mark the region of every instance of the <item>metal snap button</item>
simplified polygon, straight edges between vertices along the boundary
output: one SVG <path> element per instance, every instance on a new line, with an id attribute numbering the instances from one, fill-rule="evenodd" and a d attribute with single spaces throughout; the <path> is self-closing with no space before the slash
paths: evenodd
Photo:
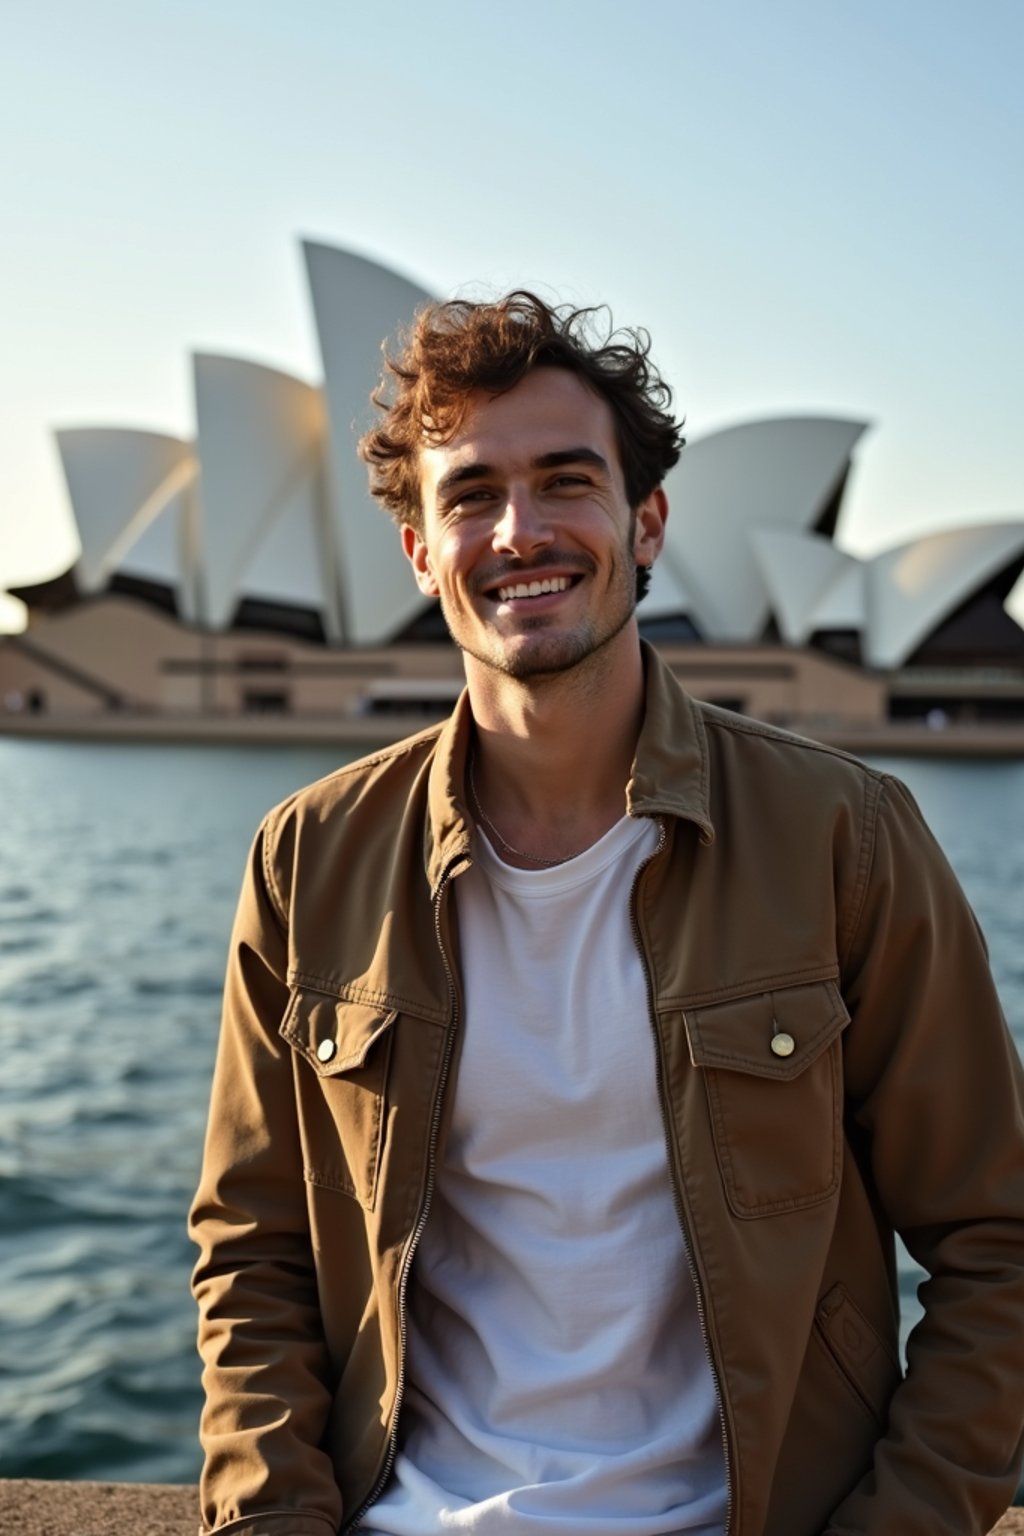
<path id="1" fill-rule="evenodd" d="M 773 1036 L 770 1043 L 772 1052 L 780 1057 L 788 1057 L 795 1051 L 795 1040 L 789 1033 L 782 1031 Z"/>
<path id="2" fill-rule="evenodd" d="M 331 1060 L 336 1053 L 336 1044 L 334 1040 L 328 1038 L 321 1041 L 317 1048 L 317 1055 L 319 1060 L 325 1063 Z"/>

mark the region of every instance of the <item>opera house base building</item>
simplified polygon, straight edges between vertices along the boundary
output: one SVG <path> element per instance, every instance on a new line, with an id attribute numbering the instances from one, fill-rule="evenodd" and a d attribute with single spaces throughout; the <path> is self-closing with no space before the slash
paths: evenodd
<path id="1" fill-rule="evenodd" d="M 28 629 L 0 640 L 0 733 L 112 739 L 333 743 L 360 748 L 384 744 L 444 717 L 462 685 L 461 658 L 444 634 L 439 611 L 416 591 L 391 520 L 371 501 L 355 441 L 372 417 L 367 398 L 381 370 L 380 339 L 407 323 L 428 294 L 391 271 L 341 250 L 309 242 L 303 247 L 325 372 L 319 387 L 242 359 L 201 354 L 194 358 L 196 432 L 192 440 L 120 428 L 86 427 L 56 433 L 82 550 L 73 567 L 50 581 L 10 590 L 28 606 Z M 804 417 L 750 422 L 692 441 L 665 484 L 673 514 L 639 623 L 691 694 L 851 751 L 1024 754 L 1024 631 L 1005 606 L 1024 569 L 1024 520 L 964 524 L 859 560 L 833 542 L 853 454 L 865 424 L 836 418 Z"/>
<path id="2" fill-rule="evenodd" d="M 181 625 L 135 599 L 110 594 L 0 642 L 0 734 L 112 740 L 328 744 L 370 751 L 445 717 L 462 686 L 461 657 L 451 644 L 421 643 L 355 650 L 318 646 L 273 631 L 214 634 Z M 945 675 L 945 689 L 929 688 L 926 697 L 910 692 L 904 679 L 886 679 L 814 651 L 774 645 L 716 646 L 655 642 L 684 686 L 697 697 L 855 752 L 1024 756 L 1024 679 L 999 691 L 994 678 Z M 992 718 L 992 704 L 1014 705 L 1003 718 Z"/>

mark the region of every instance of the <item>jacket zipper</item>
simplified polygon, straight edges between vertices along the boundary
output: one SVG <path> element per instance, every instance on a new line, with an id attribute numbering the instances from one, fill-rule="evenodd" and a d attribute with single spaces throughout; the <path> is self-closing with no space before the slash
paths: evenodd
<path id="1" fill-rule="evenodd" d="M 449 989 L 450 1016 L 429 1132 L 427 1170 L 423 1200 L 402 1267 L 398 1295 L 399 1323 L 399 1369 L 385 1462 L 377 1481 L 351 1521 L 342 1527 L 343 1532 L 354 1532 L 383 1489 L 392 1472 L 397 1453 L 399 1415 L 404 1395 L 408 1329 L 406 1307 L 407 1286 L 413 1259 L 428 1218 L 435 1182 L 436 1152 L 442 1109 L 457 1025 L 458 997 L 455 981 L 441 933 L 441 906 L 445 889 L 455 871 L 466 859 L 460 854 L 443 872 L 434 896 L 434 915 L 435 933 Z"/>
<path id="2" fill-rule="evenodd" d="M 656 1086 L 661 1109 L 671 1187 L 677 1216 L 683 1236 L 688 1265 L 693 1283 L 701 1335 L 716 1394 L 725 1472 L 727 1501 L 724 1536 L 729 1536 L 732 1526 L 733 1496 L 732 1462 L 728 1437 L 723 1390 L 708 1331 L 702 1286 L 694 1257 L 684 1199 L 675 1167 L 672 1132 L 666 1107 L 661 1043 L 657 1026 L 650 970 L 637 916 L 637 895 L 641 878 L 649 866 L 664 850 L 667 838 L 664 820 L 658 817 L 659 839 L 657 847 L 637 868 L 631 889 L 629 906 L 634 942 L 641 959 L 647 994 L 649 1022 L 654 1035 L 656 1076 Z"/>

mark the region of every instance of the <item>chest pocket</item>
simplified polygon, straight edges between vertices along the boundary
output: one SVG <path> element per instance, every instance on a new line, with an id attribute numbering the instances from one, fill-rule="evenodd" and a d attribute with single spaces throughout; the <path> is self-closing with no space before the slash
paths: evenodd
<path id="1" fill-rule="evenodd" d="M 755 1218 L 792 1211 L 824 1201 L 836 1192 L 841 1175 L 842 1084 L 840 1036 L 850 1017 L 834 982 L 828 980 L 764 991 L 684 1012 L 691 1062 L 703 1071 L 717 1158 L 729 1206 L 740 1218 Z"/>
<path id="2" fill-rule="evenodd" d="M 293 991 L 279 1032 L 292 1048 L 305 1177 L 309 1182 L 349 1194 L 370 1210 L 375 1204 L 386 1120 L 387 1083 L 396 1012 L 304 989 Z"/>

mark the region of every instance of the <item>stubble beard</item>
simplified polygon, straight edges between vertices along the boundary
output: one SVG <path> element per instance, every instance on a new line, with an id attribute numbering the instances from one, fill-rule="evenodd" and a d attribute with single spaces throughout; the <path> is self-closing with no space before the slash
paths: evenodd
<path id="1" fill-rule="evenodd" d="M 586 619 L 569 631 L 551 631 L 547 643 L 532 644 L 510 653 L 497 640 L 492 648 L 470 644 L 457 633 L 443 602 L 442 609 L 451 638 L 458 649 L 492 671 L 520 682 L 558 676 L 572 671 L 596 656 L 621 633 L 633 617 L 636 607 L 636 566 L 632 551 L 632 528 L 629 538 L 611 574 L 605 600 L 609 610 L 622 604 L 608 630 L 600 629 L 592 618 Z M 548 628 L 545 616 L 520 621 L 520 633 L 540 635 Z"/>

